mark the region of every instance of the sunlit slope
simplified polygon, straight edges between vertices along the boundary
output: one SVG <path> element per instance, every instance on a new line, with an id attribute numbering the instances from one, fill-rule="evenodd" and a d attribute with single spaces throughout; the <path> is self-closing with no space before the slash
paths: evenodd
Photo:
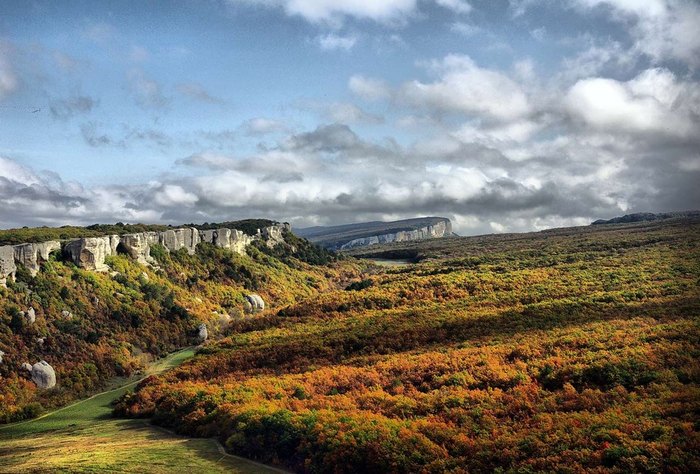
<path id="1" fill-rule="evenodd" d="M 425 263 L 397 268 L 377 267 L 345 291 L 328 291 L 282 309 L 263 326 L 240 326 L 240 330 L 168 375 L 149 380 L 135 395 L 125 397 L 118 408 L 118 413 L 151 417 L 155 422 L 195 436 L 218 436 L 232 452 L 270 462 L 281 462 L 300 472 L 480 472 L 496 470 L 697 472 L 700 468 L 698 435 L 700 402 L 700 222 L 684 219 L 644 224 L 563 229 L 544 233 L 437 240 L 406 245 Z"/>

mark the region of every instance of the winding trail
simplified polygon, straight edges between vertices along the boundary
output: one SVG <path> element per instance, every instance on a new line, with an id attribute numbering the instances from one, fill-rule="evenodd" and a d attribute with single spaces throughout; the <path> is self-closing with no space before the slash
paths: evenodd
<path id="1" fill-rule="evenodd" d="M 252 473 L 280 473 L 285 471 L 229 454 L 216 439 L 189 438 L 150 424 L 145 420 L 112 418 L 112 402 L 150 375 L 155 375 L 177 366 L 194 355 L 195 347 L 188 347 L 152 363 L 142 377 L 115 388 L 107 390 L 33 419 L 0 427 L 0 473 L 33 472 L 129 472 L 150 473 L 207 472 Z"/>

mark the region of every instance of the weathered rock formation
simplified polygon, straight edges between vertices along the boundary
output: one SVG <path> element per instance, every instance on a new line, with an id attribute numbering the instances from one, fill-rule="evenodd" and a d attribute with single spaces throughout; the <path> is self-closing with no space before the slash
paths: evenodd
<path id="1" fill-rule="evenodd" d="M 73 262 L 78 266 L 87 270 L 100 271 L 104 271 L 109 270 L 104 260 L 108 256 L 116 255 L 118 246 L 120 242 L 120 237 L 115 234 L 110 236 L 81 238 L 68 242 L 63 251 L 68 254 Z"/>
<path id="2" fill-rule="evenodd" d="M 198 326 L 198 338 L 200 342 L 205 342 L 208 338 L 208 330 L 206 324 L 203 323 Z"/>
<path id="3" fill-rule="evenodd" d="M 33 382 L 41 389 L 50 389 L 56 385 L 56 376 L 53 367 L 45 361 L 43 360 L 38 362 L 32 366 L 31 377 Z"/>
<path id="4" fill-rule="evenodd" d="M 244 255 L 247 246 L 256 240 L 262 239 L 271 247 L 283 241 L 283 228 L 289 228 L 287 224 L 267 227 L 258 231 L 257 235 L 251 236 L 239 230 L 225 228 L 199 231 L 195 228 L 186 228 L 170 229 L 163 232 L 148 232 L 110 236 L 78 238 L 63 243 L 63 252 L 74 263 L 81 268 L 94 271 L 107 271 L 108 267 L 105 262 L 106 257 L 115 255 L 119 252 L 125 253 L 142 264 L 150 264 L 154 262 L 150 255 L 151 247 L 155 244 L 160 244 L 168 251 L 176 251 L 183 248 L 193 255 L 199 242 L 206 242 Z M 39 271 L 41 261 L 47 261 L 51 252 L 62 248 L 61 241 L 49 241 L 41 243 L 30 243 L 11 246 L 0 246 L 0 285 L 5 286 L 8 278 L 14 278 L 17 264 L 25 266 L 33 276 Z"/>
<path id="5" fill-rule="evenodd" d="M 41 261 L 48 261 L 49 255 L 52 251 L 61 249 L 61 243 L 57 241 L 49 241 L 41 243 L 33 243 L 21 244 L 14 246 L 14 258 L 15 262 L 20 263 L 29 270 L 32 276 L 35 276 L 39 270 Z"/>
<path id="6" fill-rule="evenodd" d="M 159 235 L 155 232 L 142 232 L 144 233 L 126 234 L 120 237 L 120 241 L 117 247 L 121 246 L 129 255 L 140 263 L 144 264 L 148 264 L 152 262 L 152 259 L 150 253 L 151 244 L 158 243 Z"/>
<path id="7" fill-rule="evenodd" d="M 36 315 L 35 311 L 33 307 L 31 307 L 23 314 L 27 324 L 29 325 L 33 324 L 36 320 Z"/>
<path id="8" fill-rule="evenodd" d="M 3 358 L 5 354 L 4 352 L 0 350 L 0 363 L 4 362 L 3 361 Z"/>
<path id="9" fill-rule="evenodd" d="M 262 311 L 265 309 L 265 304 L 263 300 L 259 295 L 255 294 L 249 294 L 245 295 L 245 299 L 244 306 L 246 312 L 251 313 Z"/>
<path id="10" fill-rule="evenodd" d="M 7 277 L 14 279 L 16 270 L 16 267 L 14 257 L 14 247 L 7 245 L 9 246 L 0 246 L 0 286 L 6 287 Z"/>
<path id="11" fill-rule="evenodd" d="M 22 369 L 27 371 L 30 372 L 32 371 L 32 365 L 29 363 L 26 362 L 21 365 L 21 367 Z"/>

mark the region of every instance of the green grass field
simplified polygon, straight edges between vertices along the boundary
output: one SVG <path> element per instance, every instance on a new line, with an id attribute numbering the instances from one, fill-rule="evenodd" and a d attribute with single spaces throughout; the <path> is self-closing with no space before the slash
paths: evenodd
<path id="1" fill-rule="evenodd" d="M 222 454 L 216 442 L 210 439 L 193 439 L 181 437 L 151 425 L 142 420 L 120 420 L 112 417 L 111 402 L 136 385 L 138 381 L 134 380 L 120 387 L 55 411 L 43 417 L 26 422 L 0 427 L 0 473 L 79 472 L 150 472 L 154 473 L 195 472 L 261 473 L 278 471 L 243 459 Z M 156 374 L 178 365 L 194 355 L 193 348 L 174 353 L 154 363 L 147 371 L 146 375 Z"/>

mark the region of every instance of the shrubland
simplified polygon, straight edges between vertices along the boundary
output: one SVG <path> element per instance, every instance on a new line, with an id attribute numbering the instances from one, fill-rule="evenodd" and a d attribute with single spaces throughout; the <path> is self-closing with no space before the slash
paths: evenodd
<path id="1" fill-rule="evenodd" d="M 108 257 L 109 272 L 100 273 L 82 270 L 55 252 L 34 278 L 23 266 L 18 269 L 15 281 L 8 281 L 8 288 L 0 288 L 0 350 L 5 353 L 0 366 L 0 422 L 10 422 L 33 417 L 48 409 L 98 391 L 114 376 L 129 376 L 141 370 L 145 363 L 179 348 L 197 344 L 197 326 L 204 322 L 215 337 L 229 325 L 256 324 L 266 320 L 263 314 L 249 315 L 244 313 L 244 294 L 259 293 L 271 309 L 289 305 L 323 291 L 327 291 L 357 275 L 357 264 L 350 262 L 339 262 L 319 249 L 302 247 L 295 241 L 301 252 L 290 244 L 280 244 L 274 250 L 263 246 L 249 246 L 245 256 L 203 242 L 191 256 L 184 249 L 168 253 L 163 246 L 154 245 L 151 252 L 157 264 L 144 267 L 125 255 Z M 32 363 L 45 359 L 56 371 L 58 386 L 49 390 L 38 390 L 21 364 Z M 35 309 L 36 319 L 32 324 L 21 315 L 30 308 Z M 327 259 L 323 267 L 312 263 L 322 256 Z M 46 231 L 39 230 L 35 235 L 46 236 Z M 21 236 L 32 235 L 33 230 L 29 229 Z M 113 229 L 92 229 L 97 233 Z"/>
<path id="2" fill-rule="evenodd" d="M 691 218 L 640 224 L 564 229 L 541 233 L 441 239 L 371 249 L 375 254 L 410 255 L 421 263 L 403 267 L 372 267 L 339 286 L 284 299 L 285 304 L 265 317 L 233 323 L 223 339 L 204 346 L 193 359 L 169 373 L 147 379 L 120 401 L 115 411 L 122 416 L 149 417 L 156 423 L 189 435 L 218 437 L 232 453 L 285 466 L 299 472 L 633 472 L 700 472 L 700 222 Z M 191 284 L 207 288 L 208 283 L 198 279 Z"/>

